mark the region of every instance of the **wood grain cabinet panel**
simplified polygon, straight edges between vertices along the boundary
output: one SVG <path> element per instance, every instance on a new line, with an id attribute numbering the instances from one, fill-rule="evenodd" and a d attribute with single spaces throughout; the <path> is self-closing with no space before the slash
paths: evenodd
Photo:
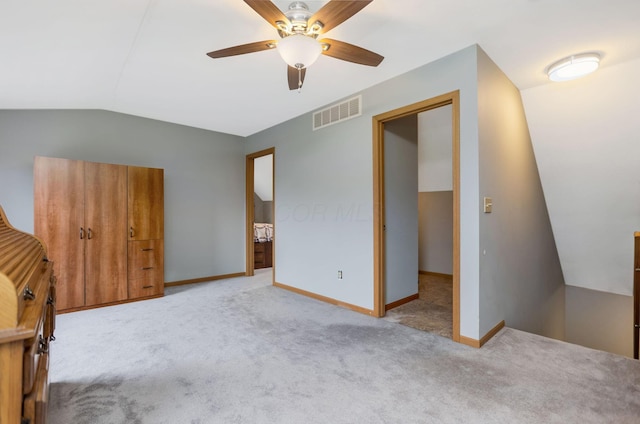
<path id="1" fill-rule="evenodd" d="M 39 354 L 39 349 L 43 339 L 41 328 L 38 334 L 30 339 L 25 340 L 24 344 L 23 367 L 23 394 L 29 393 L 32 391 L 36 377 L 36 373 L 38 368 Z"/>
<path id="2" fill-rule="evenodd" d="M 162 295 L 164 290 L 164 282 L 159 277 L 160 274 L 156 272 L 147 274 L 144 278 L 133 279 L 135 280 L 129 280 L 129 298 L 132 299 L 156 297 Z"/>
<path id="3" fill-rule="evenodd" d="M 54 158 L 36 157 L 34 164 L 34 222 L 35 234 L 47 243 L 50 258 L 54 260 L 60 280 L 58 291 L 58 309 L 63 311 L 124 300 L 127 296 L 127 166 L 115 165 Z"/>
<path id="4" fill-rule="evenodd" d="M 49 344 L 56 339 L 53 334 L 55 314 L 55 288 L 56 280 L 53 274 L 54 264 L 48 260 L 46 247 L 41 240 L 29 234 L 17 230 L 9 224 L 0 206 L 0 424 L 45 424 L 48 400 L 48 384 Z"/>
<path id="5" fill-rule="evenodd" d="M 24 399 L 23 408 L 23 415 L 25 420 L 30 423 L 37 424 L 42 424 L 46 423 L 49 396 L 48 393 L 48 378 L 49 358 L 49 354 L 40 354 L 41 357 L 38 363 L 38 368 L 34 388 L 31 393 L 27 394 Z"/>
<path id="6" fill-rule="evenodd" d="M 58 311 L 68 311 L 121 302 L 134 298 L 162 295 L 164 286 L 163 262 L 164 204 L 164 174 L 162 169 L 88 162 L 54 158 L 36 157 L 34 165 L 34 202 L 35 232 L 49 247 L 49 256 L 56 264 L 56 273 L 59 277 L 57 299 Z M 154 258 L 156 271 L 152 278 L 145 274 L 146 279 L 153 282 L 153 290 L 148 290 L 149 283 L 140 283 L 142 276 L 130 272 L 131 259 L 129 242 L 146 241 L 152 240 L 159 246 L 156 251 L 160 256 Z"/>
<path id="7" fill-rule="evenodd" d="M 164 176 L 163 169 L 128 166 L 128 188 L 129 240 L 140 240 L 163 239 L 164 229 L 164 216 L 163 212 L 164 208 Z"/>
<path id="8" fill-rule="evenodd" d="M 85 223 L 86 227 L 85 248 L 85 293 L 87 306 L 116 302 L 127 299 L 127 240 L 126 236 L 127 214 L 127 166 L 87 162 L 85 166 Z"/>
<path id="9" fill-rule="evenodd" d="M 84 274 L 84 256 L 85 242 L 82 236 L 84 231 L 84 194 L 85 190 L 84 169 L 85 163 L 81 161 L 53 158 L 36 157 L 34 165 L 34 234 L 46 242 L 50 258 L 55 258 L 54 272 L 60 279 L 57 287 L 59 294 L 58 310 L 81 307 L 85 305 Z"/>
<path id="10" fill-rule="evenodd" d="M 164 229 L 164 173 L 162 169 L 128 166 L 128 214 L 129 236 L 129 273 L 128 292 L 129 298 L 141 298 L 164 295 L 164 251 L 163 247 Z"/>
<path id="11" fill-rule="evenodd" d="M 162 294 L 164 286 L 163 254 L 163 240 L 145 240 L 141 241 L 129 241 L 129 260 L 128 264 L 129 274 L 129 297 L 134 298 L 152 296 Z"/>

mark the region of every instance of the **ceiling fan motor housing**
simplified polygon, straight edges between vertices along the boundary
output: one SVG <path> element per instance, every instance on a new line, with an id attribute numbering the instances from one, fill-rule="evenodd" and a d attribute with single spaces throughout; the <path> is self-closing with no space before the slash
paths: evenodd
<path id="1" fill-rule="evenodd" d="M 308 19 L 312 16 L 306 3 L 299 1 L 295 1 L 290 4 L 287 11 L 285 15 L 291 23 L 291 32 L 306 32 Z"/>

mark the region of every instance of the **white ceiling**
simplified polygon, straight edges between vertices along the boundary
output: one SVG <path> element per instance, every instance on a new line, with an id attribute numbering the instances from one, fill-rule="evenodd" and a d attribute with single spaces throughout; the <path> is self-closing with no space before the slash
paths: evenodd
<path id="1" fill-rule="evenodd" d="M 640 60 L 640 0 L 375 0 L 349 20 L 327 33 L 328 37 L 355 44 L 386 56 L 380 67 L 371 68 L 322 56 L 308 71 L 302 93 L 288 91 L 285 64 L 274 50 L 214 60 L 206 56 L 207 52 L 244 43 L 278 38 L 274 29 L 241 0 L 0 0 L 0 109 L 103 109 L 242 136 L 247 136 L 313 110 L 476 43 L 480 45 L 522 92 L 534 146 L 566 283 L 628 295 L 632 288 L 630 233 L 639 230 L 638 173 L 632 158 L 637 158 L 638 111 L 637 78 Z M 602 71 L 589 78 L 566 84 L 548 84 L 544 68 L 563 56 L 593 50 L 602 52 Z M 306 2 L 316 12 L 327 0 Z M 273 1 L 283 11 L 291 0 Z"/>
<path id="2" fill-rule="evenodd" d="M 0 0 L 0 109 L 87 108 L 105 109 L 242 136 L 247 136 L 476 43 L 480 45 L 521 90 L 548 82 L 543 70 L 549 63 L 570 54 L 593 50 L 604 52 L 603 68 L 640 57 L 640 0 L 376 0 L 343 24 L 328 32 L 326 36 L 362 46 L 386 57 L 377 69 L 322 56 L 308 71 L 302 93 L 287 90 L 286 67 L 276 52 L 269 51 L 215 60 L 205 56 L 207 52 L 239 44 L 277 38 L 275 30 L 241 0 L 116 0 L 106 1 L 76 0 Z M 307 1 L 313 12 L 327 1 Z M 286 10 L 290 0 L 274 0 L 279 9 Z"/>

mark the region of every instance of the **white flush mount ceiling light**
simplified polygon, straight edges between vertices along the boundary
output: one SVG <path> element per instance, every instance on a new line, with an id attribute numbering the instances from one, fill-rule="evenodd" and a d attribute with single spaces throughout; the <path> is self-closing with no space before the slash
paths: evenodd
<path id="1" fill-rule="evenodd" d="M 562 59 L 550 65 L 547 69 L 547 73 L 550 80 L 556 82 L 567 81 L 579 78 L 587 75 L 597 70 L 599 66 L 600 54 L 592 52 L 574 55 Z"/>

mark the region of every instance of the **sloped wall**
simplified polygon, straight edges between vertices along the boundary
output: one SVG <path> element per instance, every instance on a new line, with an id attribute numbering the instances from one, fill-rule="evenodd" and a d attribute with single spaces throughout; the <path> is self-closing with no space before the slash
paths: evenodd
<path id="1" fill-rule="evenodd" d="M 478 48 L 478 77 L 479 179 L 480 197 L 492 197 L 494 211 L 484 214 L 480 202 L 476 207 L 480 220 L 480 333 L 485 334 L 503 318 L 510 327 L 561 339 L 564 332 L 564 316 L 563 277 L 553 235 L 519 90 L 511 82 L 482 50 Z"/>
<path id="2" fill-rule="evenodd" d="M 640 59 L 613 66 L 605 67 L 582 79 L 561 83 L 551 83 L 523 91 L 523 97 L 541 177 L 565 278 L 567 284 L 607 292 L 631 296 L 633 285 L 633 233 L 640 230 L 640 120 L 637 115 L 640 109 Z"/>

